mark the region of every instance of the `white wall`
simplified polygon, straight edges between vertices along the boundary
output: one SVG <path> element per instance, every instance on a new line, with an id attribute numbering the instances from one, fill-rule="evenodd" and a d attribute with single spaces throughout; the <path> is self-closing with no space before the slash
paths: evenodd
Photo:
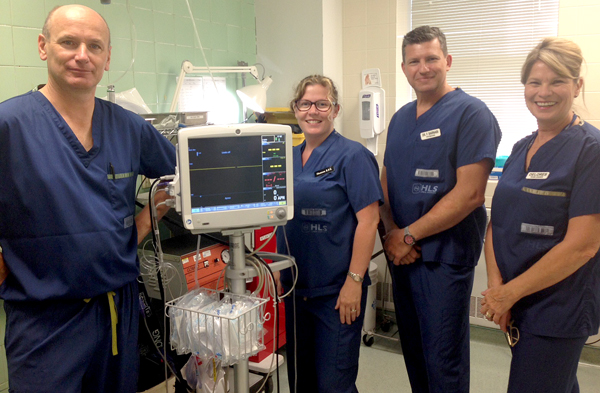
<path id="1" fill-rule="evenodd" d="M 255 0 L 257 56 L 257 62 L 263 64 L 266 69 L 266 75 L 272 76 L 273 82 L 269 88 L 267 96 L 267 107 L 287 107 L 293 93 L 293 88 L 298 81 L 308 74 L 323 72 L 323 20 L 321 0 L 286 1 L 276 0 Z"/>
<path id="2" fill-rule="evenodd" d="M 342 50 L 343 46 L 342 26 L 343 4 L 343 0 L 325 0 L 323 4 L 323 74 L 331 78 L 337 86 L 339 97 L 344 97 L 343 71 L 343 54 Z M 342 132 L 343 126 L 338 119 L 335 124 L 337 131 Z"/>
<path id="3" fill-rule="evenodd" d="M 344 135 L 364 143 L 360 137 L 357 118 L 360 72 L 366 68 L 380 68 L 386 93 L 388 121 L 396 110 L 410 99 L 410 89 L 400 69 L 401 53 L 395 49 L 401 43 L 402 35 L 410 29 L 410 0 L 306 0 L 301 2 L 276 0 L 255 0 L 257 35 L 257 61 L 265 65 L 268 75 L 273 75 L 274 82 L 269 89 L 268 106 L 287 106 L 292 94 L 293 85 L 310 73 L 323 73 L 332 77 L 342 92 L 344 110 L 342 116 Z M 585 108 L 577 111 L 589 122 L 600 128 L 600 51 L 596 48 L 600 38 L 600 25 L 597 20 L 600 13 L 600 0 L 560 0 L 558 35 L 574 40 L 582 47 L 587 63 L 585 94 Z M 379 150 L 384 151 L 385 133 L 380 138 Z"/>
<path id="4" fill-rule="evenodd" d="M 342 18 L 342 0 L 305 0 L 300 2 L 275 0 L 255 0 L 255 6 L 257 33 L 257 62 L 262 63 L 266 68 L 267 75 L 271 75 L 274 81 L 269 89 L 267 107 L 287 107 L 292 96 L 295 85 L 304 77 L 310 74 L 325 74 L 340 84 L 342 73 L 342 38 L 341 34 Z"/>
<path id="5" fill-rule="evenodd" d="M 559 22 L 558 35 L 572 40 L 580 46 L 587 64 L 587 70 L 583 70 L 585 93 L 576 100 L 576 112 L 584 119 L 600 129 L 600 50 L 598 49 L 600 40 L 600 23 L 598 23 L 600 15 L 600 0 L 561 0 L 559 8 Z"/>
<path id="6" fill-rule="evenodd" d="M 396 0 L 344 0 L 343 5 L 343 101 L 344 108 L 342 114 L 344 129 L 344 135 L 352 139 L 365 143 L 364 139 L 360 137 L 358 113 L 358 95 L 361 88 L 362 70 L 370 68 L 380 68 L 383 87 L 386 93 L 386 117 L 385 121 L 387 125 L 396 108 L 396 31 L 397 27 L 396 12 L 397 8 Z M 379 136 L 379 154 L 377 158 L 381 166 L 385 139 L 387 134 L 385 132 Z"/>

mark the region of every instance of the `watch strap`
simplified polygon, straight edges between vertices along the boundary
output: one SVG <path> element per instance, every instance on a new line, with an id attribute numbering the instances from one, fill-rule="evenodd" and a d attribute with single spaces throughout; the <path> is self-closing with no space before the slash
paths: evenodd
<path id="1" fill-rule="evenodd" d="M 416 241 L 415 237 L 411 234 L 409 230 L 409 226 L 406 226 L 404 229 L 404 240 L 405 244 L 412 246 L 416 243 Z"/>
<path id="2" fill-rule="evenodd" d="M 348 271 L 347 275 L 351 277 L 354 281 L 359 282 L 363 282 L 364 280 L 364 278 L 359 275 L 359 274 Z"/>

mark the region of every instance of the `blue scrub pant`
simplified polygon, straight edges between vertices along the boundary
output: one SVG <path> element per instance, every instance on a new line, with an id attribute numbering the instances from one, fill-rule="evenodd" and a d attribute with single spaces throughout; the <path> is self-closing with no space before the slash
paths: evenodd
<path id="1" fill-rule="evenodd" d="M 576 374 L 581 353 L 587 337 L 575 338 L 559 338 L 538 336 L 525 332 L 520 332 L 520 339 L 512 349 L 512 357 L 508 389 L 508 393 L 536 392 L 553 393 L 579 393 L 579 387 Z"/>
<path id="2" fill-rule="evenodd" d="M 87 302 L 83 300 L 62 300 L 35 302 L 4 302 L 7 319 L 5 340 L 11 393 L 96 393 L 135 393 L 137 389 L 139 358 L 137 348 L 139 312 L 138 283 L 135 281 L 115 291 L 114 301 L 118 316 L 117 333 L 118 355 L 113 356 L 111 322 L 108 295 L 100 295 Z"/>
<path id="3" fill-rule="evenodd" d="M 433 262 L 423 262 L 419 260 L 413 264 L 397 266 L 389 264 L 393 282 L 394 302 L 403 355 L 413 393 L 435 393 L 468 392 L 470 371 L 469 314 L 470 299 L 474 276 L 474 268 Z"/>
<path id="4" fill-rule="evenodd" d="M 290 393 L 354 393 L 358 392 L 355 383 L 357 377 L 360 345 L 367 291 L 364 286 L 361 301 L 361 315 L 350 325 L 341 323 L 339 313 L 335 308 L 338 294 L 311 298 L 295 297 L 295 316 L 294 312 L 294 299 L 290 297 L 285 298 L 286 322 L 286 356 Z"/>

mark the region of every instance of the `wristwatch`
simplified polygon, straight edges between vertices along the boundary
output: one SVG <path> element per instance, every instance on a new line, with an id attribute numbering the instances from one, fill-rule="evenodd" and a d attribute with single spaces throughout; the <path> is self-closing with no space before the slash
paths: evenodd
<path id="1" fill-rule="evenodd" d="M 413 235 L 410 233 L 409 228 L 407 225 L 404 229 L 404 241 L 407 245 L 411 246 L 415 245 L 416 241 Z"/>
<path id="2" fill-rule="evenodd" d="M 347 275 L 351 277 L 354 281 L 359 282 L 363 282 L 364 280 L 364 278 L 359 275 L 359 274 L 348 271 Z"/>

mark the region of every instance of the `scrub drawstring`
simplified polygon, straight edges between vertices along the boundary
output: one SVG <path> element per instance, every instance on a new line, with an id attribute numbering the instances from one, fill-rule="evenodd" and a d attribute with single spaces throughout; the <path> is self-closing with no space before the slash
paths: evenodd
<path id="1" fill-rule="evenodd" d="M 114 357 L 118 354 L 117 345 L 117 328 L 118 320 L 117 309 L 114 301 L 114 297 L 116 293 L 112 291 L 107 293 L 109 303 L 109 307 L 111 316 L 112 338 L 112 353 Z"/>
<path id="2" fill-rule="evenodd" d="M 112 291 L 107 293 L 111 318 L 112 340 L 112 353 L 114 357 L 118 354 L 117 339 L 117 328 L 118 320 L 117 309 L 114 301 L 114 297 L 116 293 Z M 87 303 L 92 299 L 88 298 L 83 300 Z"/>

